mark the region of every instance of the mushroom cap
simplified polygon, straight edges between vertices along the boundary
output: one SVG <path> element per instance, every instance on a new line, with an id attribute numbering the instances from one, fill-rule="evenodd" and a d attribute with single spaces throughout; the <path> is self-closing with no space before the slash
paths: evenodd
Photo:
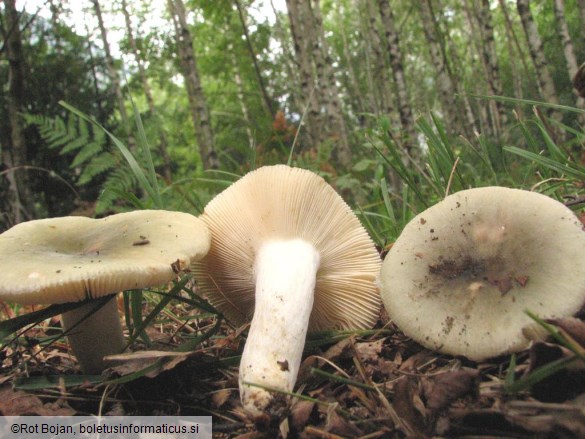
<path id="1" fill-rule="evenodd" d="M 373 326 L 379 314 L 381 304 L 376 282 L 381 262 L 372 240 L 350 208 L 323 178 L 307 170 L 280 165 L 263 167 L 249 173 L 209 202 L 200 218 L 207 224 L 212 236 L 210 251 L 204 259 L 193 267 L 201 290 L 213 305 L 223 312 L 228 319 L 238 325 L 252 318 L 255 302 L 255 257 L 262 244 L 272 240 L 286 240 L 301 239 L 312 244 L 321 256 L 314 294 L 314 303 L 309 323 L 309 330 L 364 328 Z"/>
<path id="2" fill-rule="evenodd" d="M 524 313 L 529 310 L 544 318 L 566 316 L 576 313 L 585 302 L 585 235 L 582 225 L 570 209 L 550 198 L 538 193 L 500 187 L 484 187 L 455 193 L 416 216 L 405 228 L 383 262 L 380 276 L 382 299 L 390 317 L 404 333 L 426 347 L 445 353 L 465 356 L 475 361 L 520 350 L 529 344 L 521 329 L 534 322 Z"/>
<path id="3" fill-rule="evenodd" d="M 18 224 L 0 235 L 0 300 L 26 304 L 46 304 L 72 302 L 106 295 L 129 289 L 160 285 L 173 279 L 177 273 L 205 255 L 209 247 L 210 235 L 204 223 L 196 217 L 186 213 L 157 210 L 144 210 L 112 215 L 101 219 L 94 219 L 83 217 L 66 217 L 36 220 Z"/>

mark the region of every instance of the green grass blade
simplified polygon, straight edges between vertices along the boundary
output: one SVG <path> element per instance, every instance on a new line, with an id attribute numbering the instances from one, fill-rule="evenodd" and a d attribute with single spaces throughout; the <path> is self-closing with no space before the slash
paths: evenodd
<path id="1" fill-rule="evenodd" d="M 147 139 L 146 135 L 140 114 L 132 98 L 130 97 L 135 119 L 138 134 L 139 142 L 143 151 L 144 156 L 146 159 L 146 163 L 148 172 L 147 176 L 153 191 L 152 195 L 155 206 L 160 209 L 164 207 L 159 188 L 157 176 L 153 161 L 149 143 Z"/>
<path id="2" fill-rule="evenodd" d="M 534 162 L 539 165 L 557 172 L 563 174 L 570 176 L 576 179 L 583 180 L 585 179 L 585 171 L 584 171 L 568 166 L 550 158 L 516 147 L 504 147 L 504 150 Z"/>
<path id="3" fill-rule="evenodd" d="M 326 372 L 316 368 L 311 368 L 311 374 L 321 376 L 329 380 L 348 385 L 374 391 L 377 389 L 369 385 L 344 378 L 337 375 Z"/>
<path id="4" fill-rule="evenodd" d="M 502 96 L 469 94 L 469 96 L 476 98 L 492 100 L 508 103 L 518 104 L 525 105 L 532 105 L 564 111 L 579 113 L 584 113 L 585 115 L 585 110 L 569 106 L 559 104 L 555 104 L 527 99 L 522 99 Z"/>
<path id="5" fill-rule="evenodd" d="M 569 365 L 579 358 L 576 355 L 571 357 L 567 357 L 556 360 L 539 367 L 526 376 L 516 381 L 511 386 L 505 386 L 506 392 L 511 394 L 530 389 L 535 384 L 565 369 Z"/>
<path id="6" fill-rule="evenodd" d="M 16 377 L 13 382 L 16 389 L 32 391 L 50 388 L 72 387 L 90 384 L 99 384 L 105 379 L 100 375 L 49 375 L 45 376 Z"/>

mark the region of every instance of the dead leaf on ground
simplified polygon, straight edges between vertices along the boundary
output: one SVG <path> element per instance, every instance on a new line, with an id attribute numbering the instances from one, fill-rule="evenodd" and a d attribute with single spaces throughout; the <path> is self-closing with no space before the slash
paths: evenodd
<path id="1" fill-rule="evenodd" d="M 375 341 L 355 343 L 354 347 L 355 351 L 359 358 L 362 363 L 373 363 L 378 361 L 380 357 L 386 338 L 383 338 Z"/>
<path id="2" fill-rule="evenodd" d="M 559 404 L 543 403 L 536 401 L 511 401 L 504 406 L 503 412 L 508 421 L 540 436 L 547 435 L 546 437 L 570 437 L 581 438 L 585 437 L 585 400 L 582 396 L 566 404 Z"/>
<path id="3" fill-rule="evenodd" d="M 423 392 L 427 402 L 426 407 L 434 412 L 440 411 L 459 398 L 469 393 L 477 393 L 478 389 L 478 383 L 477 381 L 479 374 L 477 370 L 464 368 L 460 370 L 450 371 L 437 375 L 422 378 Z"/>
<path id="4" fill-rule="evenodd" d="M 41 416 L 72 416 L 77 412 L 69 406 L 66 401 L 60 399 L 54 402 L 44 404 L 37 396 L 20 391 L 15 391 L 9 386 L 4 386 L 0 391 L 0 413 L 4 416 L 21 416 L 28 415 L 32 416 L 36 415 Z"/>
<path id="5" fill-rule="evenodd" d="M 172 369 L 193 355 L 192 351 L 188 353 L 183 353 L 160 351 L 140 351 L 135 353 L 122 354 L 105 357 L 107 361 L 112 360 L 123 361 L 122 363 L 108 368 L 106 373 L 124 376 L 140 371 L 148 367 L 154 366 L 157 362 L 161 364 L 143 375 L 152 379 L 161 373 Z"/>
<path id="6" fill-rule="evenodd" d="M 393 406 L 397 414 L 401 419 L 404 425 L 409 431 L 403 432 L 408 435 L 424 436 L 427 430 L 424 416 L 420 411 L 420 407 L 417 408 L 417 402 L 420 401 L 418 382 L 418 378 L 404 375 L 396 380 L 394 384 L 394 393 Z"/>
<path id="7" fill-rule="evenodd" d="M 363 435 L 363 433 L 358 427 L 342 418 L 336 411 L 333 406 L 327 410 L 327 414 L 325 430 L 328 432 L 346 437 L 358 437 Z"/>
<path id="8" fill-rule="evenodd" d="M 301 400 L 295 403 L 291 409 L 291 426 L 294 432 L 301 432 L 305 427 L 307 425 L 315 407 L 316 403 L 312 401 L 305 400 Z"/>

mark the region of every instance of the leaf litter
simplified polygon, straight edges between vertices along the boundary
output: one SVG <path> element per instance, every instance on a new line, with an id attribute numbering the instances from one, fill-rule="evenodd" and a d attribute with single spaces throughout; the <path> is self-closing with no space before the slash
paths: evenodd
<path id="1" fill-rule="evenodd" d="M 239 399 L 237 367 L 247 327 L 234 328 L 223 322 L 216 333 L 188 352 L 181 352 L 179 347 L 217 322 L 207 312 L 200 318 L 181 303 L 169 304 L 176 319 L 157 319 L 148 332 L 152 341 L 150 346 L 136 340 L 131 352 L 114 356 L 112 364 L 96 382 L 95 377 L 82 377 L 62 340 L 45 346 L 46 337 L 55 335 L 54 321 L 34 327 L 1 350 L 0 415 L 69 415 L 95 413 L 125 415 L 212 415 L 215 438 L 413 438 L 438 437 L 585 438 L 585 365 L 578 355 L 585 351 L 585 324 L 581 317 L 547 321 L 571 342 L 568 346 L 553 339 L 536 340 L 527 351 L 478 363 L 429 351 L 403 335 L 388 319 L 383 310 L 375 330 L 350 334 L 326 334 L 310 341 L 299 373 L 298 388 L 289 408 L 276 416 L 252 419 L 243 411 Z M 557 363 L 563 366 L 548 372 L 546 366 Z M 190 325 L 183 325 L 180 319 L 189 317 Z M 538 378 L 535 382 L 529 380 L 536 374 Z"/>

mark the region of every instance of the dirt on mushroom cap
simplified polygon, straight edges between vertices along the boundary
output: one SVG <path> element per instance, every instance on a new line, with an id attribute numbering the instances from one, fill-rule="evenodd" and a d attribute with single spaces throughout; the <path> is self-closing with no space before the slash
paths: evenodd
<path id="1" fill-rule="evenodd" d="M 528 309 L 544 317 L 569 315 L 577 312 L 585 301 L 585 234 L 579 221 L 571 211 L 559 202 L 537 193 L 497 187 L 460 191 L 413 218 L 390 251 L 383 265 L 381 277 L 383 300 L 390 316 L 405 333 L 427 347 L 447 353 L 463 355 L 473 359 L 480 359 L 521 349 L 528 342 L 522 335 L 522 328 L 531 322 L 524 312 Z"/>

